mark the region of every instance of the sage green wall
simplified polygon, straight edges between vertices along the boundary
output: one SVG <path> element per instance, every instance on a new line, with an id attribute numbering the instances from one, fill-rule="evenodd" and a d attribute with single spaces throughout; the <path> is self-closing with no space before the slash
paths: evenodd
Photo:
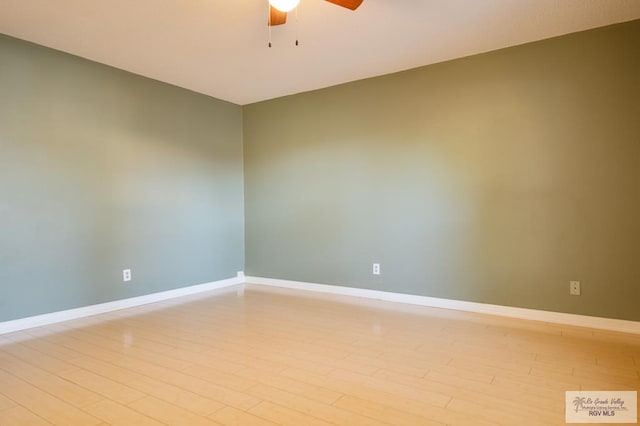
<path id="1" fill-rule="evenodd" d="M 246 268 L 249 275 L 332 284 L 580 314 L 640 320 L 640 64 L 640 21 L 634 21 L 312 92 L 249 105 L 244 108 Z M 582 280 L 583 296 L 568 296 L 568 280 Z M 381 262 L 382 275 L 375 277 L 371 274 L 372 262 Z"/>
<path id="2" fill-rule="evenodd" d="M 0 35 L 0 321 L 9 320 L 233 277 L 244 266 L 242 132 L 242 111 L 241 107 L 18 40 Z M 133 281 L 126 285 L 121 281 L 123 268 L 132 268 Z"/>

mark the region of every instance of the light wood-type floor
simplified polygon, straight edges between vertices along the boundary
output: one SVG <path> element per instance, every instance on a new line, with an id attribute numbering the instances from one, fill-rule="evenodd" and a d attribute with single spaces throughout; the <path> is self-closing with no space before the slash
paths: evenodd
<path id="1" fill-rule="evenodd" d="M 481 425 L 490 424 L 523 425 L 564 424 L 565 390 L 637 390 L 640 386 L 640 336 L 523 321 L 466 313 L 299 291 L 239 285 L 229 289 L 0 336 L 0 426 L 17 425 L 227 425 Z"/>

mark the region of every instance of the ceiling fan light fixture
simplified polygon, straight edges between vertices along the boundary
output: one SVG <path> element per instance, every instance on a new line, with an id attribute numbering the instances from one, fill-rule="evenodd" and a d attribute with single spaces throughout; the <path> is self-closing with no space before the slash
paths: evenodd
<path id="1" fill-rule="evenodd" d="M 269 4 L 276 9 L 282 12 L 289 12 L 297 7 L 300 2 L 300 0 L 269 0 Z"/>

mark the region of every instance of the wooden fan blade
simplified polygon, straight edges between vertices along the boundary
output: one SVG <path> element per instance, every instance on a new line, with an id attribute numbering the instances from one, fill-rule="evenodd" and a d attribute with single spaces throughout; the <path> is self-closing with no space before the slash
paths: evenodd
<path id="1" fill-rule="evenodd" d="M 360 6 L 363 1 L 364 0 L 325 0 L 327 1 L 334 4 L 353 10 L 355 10 Z"/>
<path id="2" fill-rule="evenodd" d="M 286 24 L 287 14 L 288 13 L 280 11 L 274 7 L 270 6 L 270 16 L 268 25 L 274 26 L 277 25 Z"/>

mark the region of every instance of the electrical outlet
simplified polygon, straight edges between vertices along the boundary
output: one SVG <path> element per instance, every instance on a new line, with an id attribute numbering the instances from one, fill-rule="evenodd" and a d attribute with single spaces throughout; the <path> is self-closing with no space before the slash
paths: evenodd
<path id="1" fill-rule="evenodd" d="M 578 296 L 581 295 L 581 283 L 578 281 L 570 281 L 569 292 L 570 295 Z"/>
<path id="2" fill-rule="evenodd" d="M 373 275 L 380 275 L 380 264 L 378 263 L 373 263 Z"/>
<path id="3" fill-rule="evenodd" d="M 131 281 L 132 278 L 131 269 L 124 269 L 123 272 L 123 282 L 127 282 Z"/>

